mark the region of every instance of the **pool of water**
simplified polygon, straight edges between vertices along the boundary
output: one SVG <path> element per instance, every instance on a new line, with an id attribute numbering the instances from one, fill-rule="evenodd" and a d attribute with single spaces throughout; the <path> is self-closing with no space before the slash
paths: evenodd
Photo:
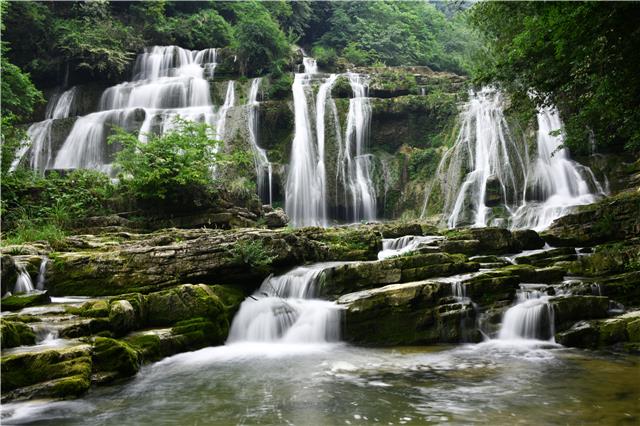
<path id="1" fill-rule="evenodd" d="M 475 345 L 373 349 L 355 347 L 344 344 L 257 344 L 241 343 L 180 354 L 143 368 L 134 379 L 117 385 L 93 389 L 82 399 L 71 401 L 36 401 L 2 404 L 2 424 L 117 425 L 219 425 L 244 424 L 348 425 L 367 424 L 399 425 L 448 423 L 453 424 L 636 424 L 640 423 L 640 357 L 607 355 L 568 349 L 540 342 L 511 342 L 491 341 Z"/>

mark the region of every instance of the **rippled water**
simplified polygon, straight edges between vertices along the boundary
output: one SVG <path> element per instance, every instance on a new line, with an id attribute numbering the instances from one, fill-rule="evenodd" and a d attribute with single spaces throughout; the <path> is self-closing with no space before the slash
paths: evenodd
<path id="1" fill-rule="evenodd" d="M 566 349 L 556 346 L 491 341 L 487 343 L 455 347 L 427 347 L 384 349 L 357 348 L 342 344 L 304 345 L 270 344 L 236 344 L 181 354 L 143 368 L 136 378 L 120 385 L 94 389 L 83 399 L 72 401 L 4 404 L 2 424 L 119 425 L 199 425 L 266 424 L 329 425 L 344 424 L 431 424 L 447 422 L 453 424 L 485 423 L 499 424 L 637 424 L 640 420 L 640 358 L 633 356 L 616 357 Z"/>

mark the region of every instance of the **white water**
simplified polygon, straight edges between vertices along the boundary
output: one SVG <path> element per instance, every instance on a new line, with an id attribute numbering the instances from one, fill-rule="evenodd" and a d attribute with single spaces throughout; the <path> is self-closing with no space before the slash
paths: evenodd
<path id="1" fill-rule="evenodd" d="M 570 159 L 568 150 L 562 147 L 563 139 L 562 134 L 555 136 L 549 133 L 561 130 L 563 126 L 558 113 L 554 108 L 542 108 L 537 115 L 538 128 L 537 137 L 537 158 L 528 179 L 527 193 L 522 204 L 515 213 L 512 219 L 512 227 L 542 230 L 550 226 L 555 219 L 569 213 L 574 206 L 588 204 L 595 202 L 599 195 L 604 195 L 604 190 L 590 169 Z"/>
<path id="2" fill-rule="evenodd" d="M 329 221 L 328 202 L 326 140 L 328 132 L 335 134 L 337 150 L 335 177 L 337 190 L 336 198 L 340 198 L 339 205 L 344 205 L 345 211 L 337 214 L 351 221 L 374 220 L 376 212 L 376 195 L 370 175 L 373 157 L 365 152 L 369 133 L 371 110 L 367 96 L 367 79 L 364 75 L 350 73 L 338 75 L 334 74 L 327 75 L 319 74 L 316 61 L 309 57 L 303 59 L 304 73 L 296 73 L 292 88 L 294 101 L 295 121 L 295 130 L 286 185 L 285 209 L 294 226 L 327 226 Z M 342 76 L 349 79 L 353 93 L 348 112 L 344 138 L 342 137 L 337 109 L 334 101 L 331 97 L 331 91 L 337 79 Z M 327 129 L 326 122 L 329 116 L 336 127 Z"/>
<path id="3" fill-rule="evenodd" d="M 382 249 L 378 254 L 378 260 L 382 260 L 414 251 L 423 246 L 429 245 L 444 238 L 440 236 L 420 236 L 409 235 L 393 239 L 382 239 Z"/>
<path id="4" fill-rule="evenodd" d="M 345 193 L 346 217 L 355 222 L 362 220 L 370 221 L 375 219 L 376 211 L 376 196 L 371 177 L 372 155 L 365 152 L 370 130 L 371 116 L 371 107 L 367 96 L 368 88 L 368 78 L 362 74 L 348 73 L 349 79 L 354 96 L 350 100 L 346 131 L 344 141 L 344 149 L 339 157 L 340 166 L 339 173 Z"/>
<path id="5" fill-rule="evenodd" d="M 18 273 L 18 276 L 14 287 L 13 294 L 26 293 L 31 293 L 35 290 L 30 276 L 24 265 L 20 264 L 16 264 L 16 268 Z"/>
<path id="6" fill-rule="evenodd" d="M 260 147 L 258 137 L 259 133 L 258 129 L 259 111 L 260 104 L 258 100 L 258 95 L 262 78 L 254 78 L 251 83 L 247 105 L 248 111 L 247 123 L 249 134 L 249 140 L 253 153 L 256 172 L 258 194 L 263 202 L 271 205 L 273 201 L 272 186 L 272 166 L 268 159 L 266 150 Z"/>
<path id="7" fill-rule="evenodd" d="M 47 266 L 49 262 L 48 256 L 44 256 L 41 261 L 39 268 L 39 270 L 36 282 L 36 289 L 42 291 L 45 289 L 46 278 L 46 274 Z"/>
<path id="8" fill-rule="evenodd" d="M 70 117 L 76 113 L 75 101 L 77 92 L 77 88 L 73 87 L 61 94 L 55 92 L 47 104 L 45 115 L 45 120 L 31 124 L 27 131 L 27 139 L 18 151 L 10 167 L 10 171 L 15 171 L 19 164 L 23 162 L 23 158 L 28 154 L 28 166 L 33 170 L 43 172 L 53 166 L 52 127 L 54 120 Z"/>
<path id="9" fill-rule="evenodd" d="M 216 125 L 216 137 L 221 140 L 224 136 L 226 112 L 235 103 L 234 82 L 229 83 L 224 105 L 216 112 L 211 100 L 209 82 L 204 78 L 212 78 L 216 67 L 216 49 L 207 49 L 199 51 L 191 51 L 175 46 L 155 46 L 147 49 L 137 58 L 133 73 L 133 81 L 121 83 L 105 90 L 100 99 L 99 111 L 85 116 L 78 119 L 55 159 L 53 167 L 58 169 L 91 168 L 109 171 L 114 148 L 107 147 L 106 140 L 114 125 L 131 131 L 139 129 L 139 137 L 143 142 L 149 133 L 161 134 L 173 128 L 175 117 Z"/>
<path id="10" fill-rule="evenodd" d="M 554 314 L 553 307 L 549 302 L 549 296 L 532 285 L 522 284 L 520 289 L 517 293 L 517 304 L 507 310 L 504 316 L 498 339 L 503 340 L 514 340 L 529 339 L 546 340 L 553 343 L 555 342 L 555 337 Z"/>
<path id="11" fill-rule="evenodd" d="M 340 309 L 335 303 L 317 299 L 321 279 L 322 271 L 336 263 L 325 263 L 299 267 L 281 276 L 267 278 L 256 293 L 243 301 L 232 323 L 227 343 L 250 342 L 313 343 L 338 341 L 340 334 Z"/>
<path id="12" fill-rule="evenodd" d="M 557 218 L 568 213 L 573 206 L 594 202 L 604 191 L 589 168 L 570 160 L 567 149 L 560 149 L 563 141 L 562 136 L 551 136 L 550 132 L 562 129 L 562 123 L 555 109 L 543 108 L 538 113 L 537 154 L 531 161 L 526 145 L 512 133 L 504 116 L 504 101 L 502 93 L 492 88 L 484 88 L 478 92 L 470 92 L 470 98 L 460 116 L 460 130 L 455 144 L 443 157 L 436 173 L 436 184 L 427 190 L 423 212 L 425 216 L 432 191 L 439 187 L 443 194 L 444 202 L 444 219 L 450 228 L 465 225 L 478 227 L 491 226 L 508 226 L 513 229 L 530 228 L 538 230 L 545 229 Z M 504 207 L 504 211 L 494 214 L 492 207 Z"/>

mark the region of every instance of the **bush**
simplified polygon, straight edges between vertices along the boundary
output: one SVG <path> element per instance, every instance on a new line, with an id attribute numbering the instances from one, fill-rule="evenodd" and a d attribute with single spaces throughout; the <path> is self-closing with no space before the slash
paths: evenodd
<path id="1" fill-rule="evenodd" d="M 262 241 L 251 241 L 245 240 L 243 241 L 239 241 L 232 250 L 233 257 L 237 263 L 246 265 L 258 271 L 267 271 L 269 267 L 277 256 L 270 256 Z"/>

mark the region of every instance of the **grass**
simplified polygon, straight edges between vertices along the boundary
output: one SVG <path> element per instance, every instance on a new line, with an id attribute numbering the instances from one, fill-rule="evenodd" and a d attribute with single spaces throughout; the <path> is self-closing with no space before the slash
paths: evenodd
<path id="1" fill-rule="evenodd" d="M 17 228 L 2 236 L 1 246 L 14 245 L 18 245 L 38 241 L 46 241 L 52 244 L 62 241 L 66 236 L 66 232 L 57 225 L 52 223 L 44 224 L 38 224 L 30 222 L 21 222 Z"/>

